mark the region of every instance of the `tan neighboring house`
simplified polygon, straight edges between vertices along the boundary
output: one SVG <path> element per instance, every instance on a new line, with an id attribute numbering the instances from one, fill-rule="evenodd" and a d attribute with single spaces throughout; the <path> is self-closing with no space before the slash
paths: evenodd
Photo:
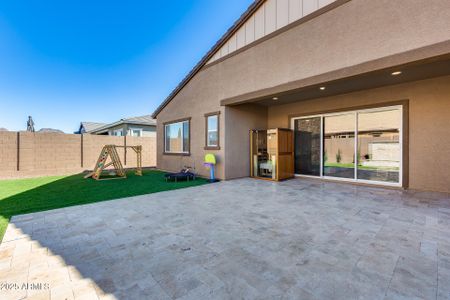
<path id="1" fill-rule="evenodd" d="M 417 0 L 256 0 L 158 108 L 153 115 L 157 120 L 157 164 L 160 169 L 175 171 L 185 164 L 196 165 L 197 171 L 204 175 L 209 173 L 202 165 L 205 153 L 214 153 L 218 161 L 216 174 L 218 178 L 229 179 L 250 176 L 250 150 L 249 131 L 253 129 L 288 128 L 294 131 L 295 172 L 300 178 L 311 177 L 320 179 L 437 191 L 450 192 L 450 125 L 450 0 L 421 1 Z"/>
<path id="2" fill-rule="evenodd" d="M 75 133 L 86 133 L 98 135 L 125 136 L 150 137 L 156 137 L 156 120 L 149 115 L 144 116 L 122 119 L 116 122 L 111 123 L 107 124 L 106 123 L 86 122 L 81 122 L 79 130 Z"/>

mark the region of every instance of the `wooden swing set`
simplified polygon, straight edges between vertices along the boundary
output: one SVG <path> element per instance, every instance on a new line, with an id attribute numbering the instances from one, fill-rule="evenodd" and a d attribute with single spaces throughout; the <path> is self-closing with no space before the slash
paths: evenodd
<path id="1" fill-rule="evenodd" d="M 117 148 L 130 148 L 134 150 L 136 154 L 137 160 L 137 164 L 135 170 L 135 174 L 142 177 L 142 146 L 123 146 L 109 145 L 105 145 L 102 150 L 93 171 L 87 174 L 84 178 L 92 178 L 96 180 L 100 180 L 117 179 L 126 178 L 126 174 L 125 172 L 119 156 L 117 152 Z M 107 170 L 115 173 L 115 177 L 101 178 L 103 171 L 110 166 L 112 166 L 115 168 Z M 110 158 L 110 162 L 107 163 L 108 157 Z"/>

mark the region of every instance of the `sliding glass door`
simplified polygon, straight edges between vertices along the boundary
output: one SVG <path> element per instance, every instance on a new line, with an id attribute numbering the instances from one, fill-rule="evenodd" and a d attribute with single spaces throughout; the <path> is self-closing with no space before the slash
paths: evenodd
<path id="1" fill-rule="evenodd" d="M 323 175 L 325 176 L 345 178 L 355 178 L 355 157 L 354 153 L 355 147 L 355 113 L 347 113 L 349 114 L 344 114 L 325 116 L 323 118 L 324 127 L 323 132 Z"/>
<path id="2" fill-rule="evenodd" d="M 352 181 L 357 181 L 371 183 L 381 183 L 389 185 L 401 185 L 402 155 L 402 106 L 350 111 L 346 112 L 302 117 L 293 119 L 292 123 L 295 133 L 295 170 L 296 174 Z"/>
<path id="3" fill-rule="evenodd" d="M 357 179 L 385 182 L 398 183 L 400 178 L 401 156 L 401 143 L 400 139 L 401 123 L 401 109 L 391 109 L 393 110 L 373 111 L 362 112 L 358 113 L 358 157 L 359 157 Z"/>

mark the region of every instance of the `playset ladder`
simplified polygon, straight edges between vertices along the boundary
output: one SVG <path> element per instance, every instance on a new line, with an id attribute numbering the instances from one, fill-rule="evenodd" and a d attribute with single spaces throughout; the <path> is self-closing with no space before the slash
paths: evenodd
<path id="1" fill-rule="evenodd" d="M 103 148 L 100 154 L 94 169 L 94 171 L 88 174 L 84 177 L 87 178 L 91 177 L 94 179 L 99 180 L 102 173 L 104 169 L 112 165 L 114 166 L 115 173 L 120 177 L 124 178 L 126 176 L 121 162 L 115 146 L 113 145 L 107 145 L 103 147 Z M 107 163 L 108 158 L 109 156 L 112 162 Z"/>
<path id="2" fill-rule="evenodd" d="M 99 180 L 103 170 L 112 165 L 114 166 L 115 173 L 119 177 L 109 178 L 104 179 L 126 178 L 126 174 L 124 170 L 119 156 L 117 152 L 117 147 L 124 148 L 132 148 L 136 152 L 137 160 L 137 164 L 135 174 L 142 177 L 142 146 L 123 146 L 109 145 L 105 145 L 102 150 L 93 171 L 86 175 L 85 178 L 91 177 L 94 179 Z M 107 164 L 108 157 L 112 160 Z"/>

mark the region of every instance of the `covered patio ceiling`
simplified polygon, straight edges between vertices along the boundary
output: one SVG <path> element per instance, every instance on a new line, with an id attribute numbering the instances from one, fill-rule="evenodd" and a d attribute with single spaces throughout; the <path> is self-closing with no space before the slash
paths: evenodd
<path id="1" fill-rule="evenodd" d="M 231 106 L 249 103 L 253 103 L 268 106 L 280 105 L 310 99 L 326 97 L 368 89 L 426 79 L 441 76 L 450 75 L 450 52 L 444 54 L 401 64 L 392 64 L 396 61 L 399 61 L 398 57 L 392 57 L 342 69 L 277 86 L 245 94 L 222 100 L 220 105 L 227 106 Z M 412 59 L 415 55 L 410 55 Z"/>

